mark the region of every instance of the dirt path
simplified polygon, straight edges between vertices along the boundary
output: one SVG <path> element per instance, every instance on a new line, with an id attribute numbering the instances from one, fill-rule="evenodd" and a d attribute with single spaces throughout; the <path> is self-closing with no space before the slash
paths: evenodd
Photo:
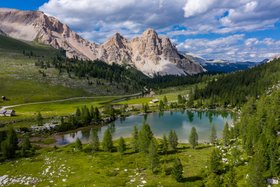
<path id="1" fill-rule="evenodd" d="M 55 100 L 47 101 L 35 102 L 19 104 L 7 106 L 2 106 L 0 110 L 4 110 L 16 107 L 25 106 L 33 105 L 42 104 L 57 103 L 66 101 L 70 101 L 82 99 L 93 99 L 101 96 L 93 96 L 91 97 L 75 97 L 64 99 Z M 141 95 L 141 93 L 137 93 L 135 94 L 124 96 L 119 97 L 121 98 L 114 99 L 111 101 L 109 102 L 114 102 L 115 100 L 119 100 L 123 99 L 137 96 Z M 103 96 L 106 97 L 114 97 L 112 96 Z"/>

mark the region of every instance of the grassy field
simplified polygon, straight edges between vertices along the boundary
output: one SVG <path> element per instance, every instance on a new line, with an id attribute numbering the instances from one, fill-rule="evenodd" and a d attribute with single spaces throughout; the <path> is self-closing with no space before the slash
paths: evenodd
<path id="1" fill-rule="evenodd" d="M 37 186 L 65 186 L 95 186 L 99 187 L 106 186 L 135 186 L 143 184 L 146 186 L 202 186 L 201 170 L 205 169 L 212 147 L 206 147 L 201 145 L 198 149 L 194 150 L 185 144 L 180 144 L 178 153 L 176 153 L 160 156 L 161 167 L 158 174 L 152 174 L 149 165 L 148 156 L 141 153 L 135 153 L 129 148 L 123 156 L 116 152 L 112 153 L 99 152 L 94 154 L 89 152 L 88 146 L 84 146 L 84 152 L 75 152 L 73 145 L 62 147 L 57 149 L 49 148 L 45 148 L 39 151 L 37 155 L 31 158 L 25 158 L 0 164 L 0 176 L 7 175 L 11 179 L 21 179 L 25 176 L 38 181 Z M 185 179 L 183 183 L 176 182 L 170 175 L 164 172 L 173 166 L 173 162 L 176 157 L 180 158 L 184 167 L 184 175 Z M 19 186 L 19 184 L 14 184 L 13 186 Z"/>

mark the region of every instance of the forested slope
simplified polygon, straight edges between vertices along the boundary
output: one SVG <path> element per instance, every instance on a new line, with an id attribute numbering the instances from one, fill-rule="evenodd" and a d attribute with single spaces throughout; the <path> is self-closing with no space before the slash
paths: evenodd
<path id="1" fill-rule="evenodd" d="M 218 78 L 208 83 L 206 87 L 201 89 L 196 90 L 194 94 L 194 99 L 206 99 L 210 100 L 210 103 L 214 105 L 225 106 L 229 105 L 236 106 L 241 106 L 252 97 L 257 98 L 262 95 L 271 87 L 276 84 L 280 81 L 280 58 L 271 62 L 258 66 L 254 68 L 229 74 L 220 75 Z"/>

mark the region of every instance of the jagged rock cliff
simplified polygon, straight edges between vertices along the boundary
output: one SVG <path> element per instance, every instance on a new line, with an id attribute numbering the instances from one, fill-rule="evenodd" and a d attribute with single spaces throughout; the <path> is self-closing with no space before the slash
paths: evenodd
<path id="1" fill-rule="evenodd" d="M 156 73 L 163 75 L 168 74 L 179 75 L 196 74 L 204 71 L 201 65 L 193 61 L 178 53 L 176 48 L 167 37 L 161 37 L 152 29 L 148 29 L 139 37 L 129 40 L 117 33 L 107 41 L 100 45 L 86 40 L 70 29 L 67 25 L 62 23 L 54 17 L 50 17 L 39 11 L 22 11 L 11 9 L 0 9 L 0 32 L 2 31 L 9 36 L 18 39 L 30 41 L 38 41 L 38 42 L 53 46 L 55 48 L 62 48 L 66 50 L 66 55 L 70 58 L 77 57 L 81 59 L 93 60 L 98 59 L 102 60 L 110 64 L 114 63 L 121 64 L 128 64 L 133 66 L 147 75 L 152 76 Z"/>

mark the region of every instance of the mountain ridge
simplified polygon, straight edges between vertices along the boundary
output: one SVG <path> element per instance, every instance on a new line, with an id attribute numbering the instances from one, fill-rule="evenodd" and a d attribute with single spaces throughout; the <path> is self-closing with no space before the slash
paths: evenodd
<path id="1" fill-rule="evenodd" d="M 101 44 L 97 44 L 89 41 L 83 38 L 57 19 L 46 15 L 40 11 L 23 11 L 12 9 L 5 9 L 1 8 L 0 11 L 0 29 L 9 36 L 18 39 L 30 41 L 34 41 L 35 40 L 41 43 L 46 44 L 58 49 L 61 48 L 65 50 L 68 58 L 77 58 L 87 60 L 101 60 L 109 64 L 115 63 L 120 64 L 129 64 L 147 75 L 151 77 L 155 74 L 166 75 L 191 75 L 203 72 L 204 70 L 200 64 L 187 58 L 180 54 L 169 38 L 160 36 L 151 28 L 147 29 L 142 35 L 130 40 L 126 39 L 119 33 L 117 33 L 107 41 Z"/>

